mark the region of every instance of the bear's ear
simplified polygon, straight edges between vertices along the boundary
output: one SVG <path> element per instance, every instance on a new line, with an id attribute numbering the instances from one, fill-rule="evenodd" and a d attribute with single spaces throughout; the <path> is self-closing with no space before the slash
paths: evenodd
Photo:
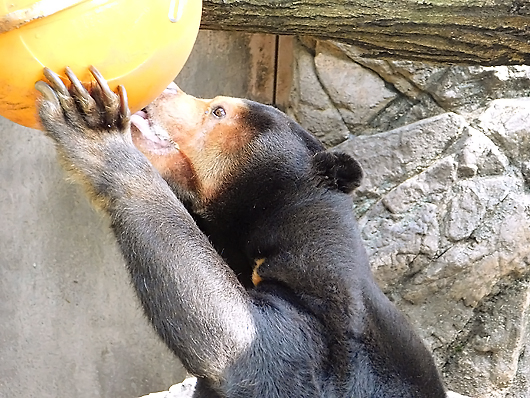
<path id="1" fill-rule="evenodd" d="M 316 173 L 324 179 L 324 183 L 332 188 L 337 189 L 345 193 L 349 193 L 360 186 L 363 175 L 362 169 L 360 165 L 354 158 L 347 154 L 339 152 L 334 152 L 322 151 L 315 154 L 313 158 L 313 166 Z"/>

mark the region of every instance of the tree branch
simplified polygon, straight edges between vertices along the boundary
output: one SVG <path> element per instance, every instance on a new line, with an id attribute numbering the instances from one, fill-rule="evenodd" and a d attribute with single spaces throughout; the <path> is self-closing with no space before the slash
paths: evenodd
<path id="1" fill-rule="evenodd" d="M 341 41 L 358 46 L 366 53 L 362 56 L 397 59 L 412 59 L 435 62 L 494 65 L 530 64 L 530 3 L 525 0 L 401 0 L 203 0 L 203 11 L 202 28 L 216 30 L 231 30 L 288 35 L 308 35 Z"/>

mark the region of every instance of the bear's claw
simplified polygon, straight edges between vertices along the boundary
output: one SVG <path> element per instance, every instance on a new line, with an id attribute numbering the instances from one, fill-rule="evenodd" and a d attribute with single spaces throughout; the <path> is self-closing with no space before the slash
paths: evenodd
<path id="1" fill-rule="evenodd" d="M 42 94 L 44 99 L 52 103 L 52 105 L 57 106 L 55 107 L 60 107 L 60 104 L 55 92 L 46 82 L 42 81 L 38 81 L 35 85 L 35 88 Z"/>
<path id="2" fill-rule="evenodd" d="M 44 75 L 49 82 L 38 81 L 34 87 L 43 94 L 43 105 L 41 115 L 44 123 L 53 121 L 60 108 L 66 121 L 76 125 L 85 125 L 90 128 L 109 128 L 116 127 L 122 130 L 127 130 L 130 125 L 130 114 L 125 88 L 119 85 L 117 94 L 112 91 L 104 78 L 96 68 L 92 66 L 88 69 L 97 82 L 90 91 L 85 87 L 69 67 L 65 69 L 66 75 L 71 84 L 69 90 L 57 74 L 48 68 L 44 68 Z"/>

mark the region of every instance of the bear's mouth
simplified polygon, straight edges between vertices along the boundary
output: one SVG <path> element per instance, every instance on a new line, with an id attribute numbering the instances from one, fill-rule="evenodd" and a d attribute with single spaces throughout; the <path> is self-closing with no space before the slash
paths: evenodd
<path id="1" fill-rule="evenodd" d="M 168 149 L 179 150 L 179 146 L 169 135 L 166 130 L 156 125 L 150 120 L 147 108 L 145 108 L 137 112 L 130 117 L 133 138 L 136 138 L 134 132 L 139 132 L 142 140 L 147 142 L 152 149 Z"/>

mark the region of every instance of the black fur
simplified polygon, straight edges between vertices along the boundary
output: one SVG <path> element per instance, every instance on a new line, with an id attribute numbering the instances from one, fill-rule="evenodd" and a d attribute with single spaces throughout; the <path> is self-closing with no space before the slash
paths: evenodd
<path id="1" fill-rule="evenodd" d="M 348 193 L 359 187 L 362 179 L 362 170 L 360 164 L 350 156 L 344 153 L 336 153 L 323 151 L 316 154 L 313 159 L 315 170 L 331 188 L 337 189 L 343 192 Z"/>
<path id="2" fill-rule="evenodd" d="M 445 394 L 431 356 L 406 321 L 375 284 L 352 212 L 352 201 L 348 193 L 359 185 L 362 174 L 359 164 L 348 155 L 326 152 L 319 142 L 280 112 L 270 107 L 249 102 L 242 122 L 256 133 L 249 151 L 252 160 L 244 164 L 237 176 L 227 183 L 213 202 L 191 216 L 166 183 L 130 141 L 123 92 L 120 105 L 107 106 L 98 123 L 84 123 L 84 112 L 61 92 L 60 82 L 51 80 L 52 88 L 39 84 L 44 97 L 40 107 L 41 120 L 66 162 L 87 186 L 93 198 L 109 215 L 116 238 L 126 259 L 133 283 L 147 316 L 160 336 L 182 361 L 188 371 L 200 378 L 194 397 L 265 397 L 443 398 Z M 261 282 L 254 288 L 250 282 L 255 259 L 263 259 L 258 271 Z M 98 89 L 93 95 L 101 96 L 96 103 L 106 103 L 105 98 L 113 96 L 107 91 Z M 77 101 L 86 94 L 71 90 Z"/>

